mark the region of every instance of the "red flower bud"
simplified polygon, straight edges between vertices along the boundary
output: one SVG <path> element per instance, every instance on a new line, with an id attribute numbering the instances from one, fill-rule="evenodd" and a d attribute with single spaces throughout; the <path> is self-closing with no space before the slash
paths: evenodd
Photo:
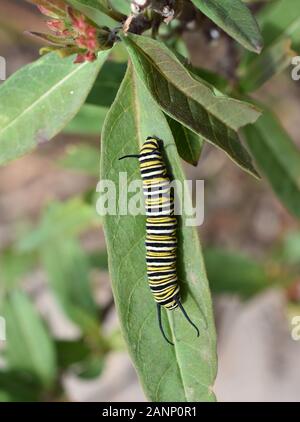
<path id="1" fill-rule="evenodd" d="M 75 39 L 75 43 L 81 48 L 86 48 L 87 46 L 87 42 L 84 36 L 80 36 Z"/>
<path id="2" fill-rule="evenodd" d="M 89 50 L 96 50 L 98 42 L 97 44 L 97 41 L 94 39 L 90 39 L 86 41 L 86 45 Z"/>
<path id="3" fill-rule="evenodd" d="M 92 27 L 93 26 L 88 26 L 88 27 L 85 32 L 88 37 L 95 37 L 97 32 L 96 28 Z"/>
<path id="4" fill-rule="evenodd" d="M 109 29 L 98 27 L 83 14 L 70 6 L 63 0 L 28 0 L 37 5 L 39 10 L 49 18 L 46 23 L 49 29 L 56 34 L 41 34 L 33 33 L 37 36 L 56 45 L 55 50 L 63 57 L 76 53 L 77 55 L 74 63 L 82 63 L 86 61 L 92 62 L 97 59 L 96 51 L 109 48 L 113 45 L 113 40 L 109 41 Z"/>
<path id="5" fill-rule="evenodd" d="M 90 61 L 88 62 L 92 62 L 95 61 L 97 57 L 95 53 L 89 52 L 88 51 L 85 55 L 85 60 Z"/>
<path id="6" fill-rule="evenodd" d="M 77 64 L 85 62 L 86 58 L 85 60 L 85 55 L 81 54 L 78 54 L 75 60 L 74 61 L 75 64 Z"/>

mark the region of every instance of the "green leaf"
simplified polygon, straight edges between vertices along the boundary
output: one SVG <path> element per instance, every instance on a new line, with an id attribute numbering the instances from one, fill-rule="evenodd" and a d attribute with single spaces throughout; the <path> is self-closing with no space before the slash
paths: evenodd
<path id="1" fill-rule="evenodd" d="M 215 397 L 212 388 L 216 374 L 216 341 L 210 294 L 196 228 L 186 226 L 186 215 L 179 219 L 178 242 L 178 275 L 185 309 L 200 329 L 200 338 L 196 336 L 195 331 L 187 322 L 179 310 L 171 311 L 163 311 L 163 324 L 167 333 L 175 343 L 174 348 L 166 343 L 159 330 L 155 304 L 148 285 L 145 261 L 145 216 L 120 215 L 107 215 L 104 220 L 110 270 L 115 301 L 125 339 L 147 397 L 153 401 L 213 401 Z M 119 157 L 125 154 L 136 154 L 148 135 L 158 135 L 164 142 L 164 150 L 174 178 L 183 182 L 184 176 L 172 134 L 164 116 L 134 73 L 130 66 L 115 101 L 107 117 L 103 130 L 101 164 L 101 179 L 114 181 L 119 195 L 119 172 L 127 172 L 128 180 L 140 179 L 138 160 L 118 161 Z"/>
<path id="2" fill-rule="evenodd" d="M 103 357 L 99 356 L 93 356 L 81 363 L 76 372 L 77 376 L 84 380 L 91 380 L 99 376 L 101 373 L 104 367 L 104 361 Z"/>
<path id="3" fill-rule="evenodd" d="M 98 329 L 97 314 L 97 308 L 92 295 L 90 283 L 90 269 L 88 259 L 80 246 L 76 240 L 62 237 L 51 243 L 44 245 L 41 251 L 41 259 L 44 267 L 47 273 L 50 285 L 66 315 L 82 328 L 86 332 L 91 332 Z"/>
<path id="4" fill-rule="evenodd" d="M 292 57 L 295 56 L 295 52 L 291 50 L 291 40 L 288 38 L 280 38 L 279 40 L 264 50 L 260 56 L 254 58 L 251 62 L 246 64 L 242 67 L 240 67 L 239 72 L 240 79 L 239 86 L 243 92 L 252 92 L 256 90 L 275 75 L 282 72 L 290 66 Z"/>
<path id="5" fill-rule="evenodd" d="M 220 294 L 224 293 L 231 294 L 237 294 L 244 298 L 248 298 L 266 288 L 271 287 L 271 284 L 267 273 L 262 264 L 256 262 L 252 259 L 238 252 L 230 252 L 214 248 L 204 249 L 204 256 L 208 277 L 212 291 L 216 294 Z"/>
<path id="6" fill-rule="evenodd" d="M 192 77 L 196 78 L 194 79 L 205 81 L 215 93 L 217 95 L 227 94 L 228 93 L 226 92 L 231 90 L 230 82 L 222 76 L 210 70 L 195 67 L 189 64 L 185 66 L 189 71 Z"/>
<path id="7" fill-rule="evenodd" d="M 259 28 L 255 19 L 246 5 L 240 0 L 191 0 L 197 8 L 221 28 L 247 49 L 258 53 L 262 50 L 263 42 Z"/>
<path id="8" fill-rule="evenodd" d="M 59 162 L 64 167 L 71 170 L 83 172 L 88 174 L 92 176 L 99 176 L 99 160 L 100 154 L 98 149 L 87 144 L 80 144 L 78 145 L 73 145 L 68 148 L 66 154 Z"/>
<path id="9" fill-rule="evenodd" d="M 6 297 L 1 305 L 1 313 L 6 321 L 7 340 L 6 345 L 6 356 L 8 367 L 13 370 L 20 370 L 27 371 L 35 376 L 46 386 L 50 387 L 56 376 L 56 361 L 54 345 L 49 334 L 40 317 L 37 313 L 26 294 L 20 291 L 13 291 Z"/>
<path id="10" fill-rule="evenodd" d="M 55 342 L 56 350 L 58 365 L 61 368 L 66 369 L 73 365 L 85 360 L 89 356 L 90 352 L 89 348 L 82 338 L 78 340 L 58 340 Z"/>
<path id="11" fill-rule="evenodd" d="M 22 68 L 0 86 L 0 164 L 5 163 L 22 155 L 31 150 L 40 144 L 49 140 L 59 133 L 74 116 L 84 102 L 102 65 L 107 57 L 108 51 L 99 53 L 99 58 L 93 63 L 73 64 L 74 57 L 61 59 L 55 53 L 47 54 L 35 62 Z"/>
<path id="12" fill-rule="evenodd" d="M 104 251 L 100 251 L 94 252 L 89 255 L 89 259 L 91 267 L 96 268 L 103 270 L 108 270 L 108 263 L 107 252 L 106 250 Z"/>
<path id="13" fill-rule="evenodd" d="M 15 250 L 13 248 L 2 251 L 0 255 L 0 277 L 1 283 L 0 292 L 2 288 L 8 289 L 15 288 L 16 284 L 23 277 L 31 271 L 34 266 L 35 262 L 35 257 L 33 253 L 25 254 Z"/>
<path id="14" fill-rule="evenodd" d="M 58 360 L 59 367 L 69 371 L 71 370 L 74 374 L 83 379 L 92 379 L 98 376 L 101 372 L 104 366 L 104 356 L 102 353 L 92 354 L 93 351 L 91 349 L 83 339 L 73 340 L 69 341 L 63 340 L 56 342 L 56 345 Z"/>
<path id="15" fill-rule="evenodd" d="M 110 0 L 111 5 L 116 9 L 121 11 L 123 14 L 128 15 L 130 14 L 130 3 L 128 2 L 124 2 L 124 0 Z"/>
<path id="16" fill-rule="evenodd" d="M 267 5 L 259 12 L 257 16 L 264 40 L 265 48 L 261 59 L 258 59 L 257 56 L 251 53 L 246 53 L 242 59 L 238 70 L 238 74 L 241 79 L 241 86 L 243 90 L 249 92 L 253 90 L 275 74 L 288 68 L 291 63 L 290 57 L 291 53 L 291 48 L 296 51 L 300 51 L 300 17 L 298 13 L 295 13 L 299 6 L 298 0 L 276 0 Z M 256 83 L 254 87 L 247 85 L 247 77 L 251 79 L 259 76 L 261 72 L 263 76 L 262 82 Z M 292 46 L 283 46 L 288 39 Z"/>
<path id="17" fill-rule="evenodd" d="M 108 61 L 103 66 L 87 98 L 85 103 L 70 123 L 65 127 L 64 132 L 73 134 L 80 134 L 99 135 L 101 131 L 108 109 L 111 105 L 116 95 L 126 70 L 126 64 Z M 114 53 L 117 48 L 114 48 Z"/>
<path id="18" fill-rule="evenodd" d="M 114 26 L 116 23 L 116 21 L 120 22 L 124 20 L 125 16 L 115 10 L 111 8 L 109 0 L 67 0 L 68 3 L 76 9 L 82 12 L 93 21 L 97 24 L 101 26 L 105 25 L 106 26 Z"/>
<path id="19" fill-rule="evenodd" d="M 9 370 L 0 370 L 0 402 L 34 402 L 39 401 L 41 393 L 41 386 L 34 377 L 27 373 L 21 371 Z"/>
<path id="20" fill-rule="evenodd" d="M 99 74 L 94 84 L 94 85 L 87 98 L 87 103 L 92 104 L 99 106 L 106 107 L 110 107 L 115 98 L 119 88 L 120 84 L 124 77 L 126 69 L 126 63 L 119 63 L 111 61 L 107 61 L 104 65 Z"/>
<path id="21" fill-rule="evenodd" d="M 274 115 L 270 112 L 266 110 L 257 122 L 244 128 L 244 133 L 247 144 L 259 167 L 266 177 L 280 200 L 296 217 L 300 218 L 300 152 L 290 138 Z"/>
<path id="22" fill-rule="evenodd" d="M 111 60 L 118 63 L 127 63 L 128 59 L 128 56 L 127 51 L 124 45 L 124 43 L 116 43 L 113 48 L 110 56 Z"/>
<path id="23" fill-rule="evenodd" d="M 190 130 L 185 127 L 175 120 L 169 117 L 167 119 L 175 141 L 177 147 L 178 153 L 182 159 L 191 164 L 197 166 L 201 153 L 203 145 L 203 141 L 200 137 Z"/>
<path id="24" fill-rule="evenodd" d="M 276 40 L 283 37 L 292 39 L 292 48 L 298 50 L 300 49 L 300 16 L 298 12 L 299 8 L 299 0 L 276 0 L 265 6 L 257 17 L 262 33 L 264 41 L 266 47 L 271 45 Z"/>
<path id="25" fill-rule="evenodd" d="M 285 263 L 290 263 L 288 264 L 300 266 L 300 231 L 294 231 L 296 232 L 291 232 L 287 233 L 284 239 L 281 252 L 281 255 Z"/>
<path id="26" fill-rule="evenodd" d="M 85 103 L 76 115 L 66 127 L 64 128 L 63 132 L 68 134 L 85 135 L 94 135 L 99 136 L 101 132 L 102 128 L 108 110 L 109 109 L 105 107 L 101 107 Z"/>
<path id="27" fill-rule="evenodd" d="M 232 88 L 230 85 L 230 81 L 222 76 L 210 70 L 197 67 L 193 66 L 184 56 L 177 52 L 175 52 L 176 57 L 179 61 L 186 69 L 192 77 L 201 83 L 203 83 L 217 96 L 223 96 L 227 95 L 227 91 L 231 92 Z"/>
<path id="28" fill-rule="evenodd" d="M 260 114 L 256 108 L 249 104 L 214 93 L 206 83 L 193 78 L 172 52 L 161 43 L 146 37 L 131 34 L 123 37 L 137 73 L 155 100 L 166 113 L 202 137 L 207 141 L 222 149 L 234 161 L 243 169 L 256 176 L 256 171 L 253 166 L 250 156 L 240 142 L 235 132 L 241 127 L 256 120 Z"/>

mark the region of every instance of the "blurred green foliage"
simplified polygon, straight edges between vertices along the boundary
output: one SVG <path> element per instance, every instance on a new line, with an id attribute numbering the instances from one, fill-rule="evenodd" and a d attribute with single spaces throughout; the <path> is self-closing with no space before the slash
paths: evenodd
<path id="1" fill-rule="evenodd" d="M 5 318 L 7 337 L 4 348 L 1 353 L 6 364 L 4 369 L 0 369 L 0 401 L 8 401 L 65 400 L 65 394 L 62 382 L 63 374 L 71 372 L 81 378 L 90 379 L 100 375 L 104 367 L 105 357 L 109 351 L 122 347 L 120 332 L 104 334 L 102 328 L 102 309 L 93 299 L 95 295 L 91 281 L 91 275 L 95 268 L 107 271 L 107 258 L 105 250 L 88 253 L 81 246 L 80 235 L 89 229 L 100 229 L 101 222 L 95 211 L 94 205 L 81 198 L 75 197 L 63 202 L 51 202 L 45 208 L 37 225 L 33 227 L 28 227 L 15 244 L 8 249 L 2 251 L 0 256 L 1 270 L 1 288 L 0 315 Z M 22 281 L 26 276 L 30 277 L 36 268 L 42 268 L 47 277 L 48 286 L 65 316 L 74 322 L 79 329 L 79 338 L 72 340 L 56 339 L 51 332 L 47 318 L 37 310 L 34 297 L 23 288 Z M 81 171 L 85 167 L 87 155 L 82 153 L 82 162 L 77 162 Z M 70 168 L 69 152 L 66 152 L 66 168 Z M 87 149 L 84 144 L 83 150 Z"/>

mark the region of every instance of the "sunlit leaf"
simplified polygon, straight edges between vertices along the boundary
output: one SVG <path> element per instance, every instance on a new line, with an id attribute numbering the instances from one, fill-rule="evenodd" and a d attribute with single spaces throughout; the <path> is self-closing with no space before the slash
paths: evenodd
<path id="1" fill-rule="evenodd" d="M 39 145 L 48 141 L 61 131 L 75 115 L 85 100 L 101 67 L 109 52 L 101 52 L 97 61 L 93 63 L 73 64 L 74 57 L 62 59 L 54 53 L 48 54 L 42 57 L 37 61 L 22 68 L 14 74 L 0 86 L 0 164 L 5 163 L 22 155 Z"/>
<path id="2" fill-rule="evenodd" d="M 257 22 L 247 6 L 240 0 L 192 0 L 196 7 L 198 8 L 215 23 L 219 26 L 247 49 L 258 53 L 261 51 L 263 43 Z"/>

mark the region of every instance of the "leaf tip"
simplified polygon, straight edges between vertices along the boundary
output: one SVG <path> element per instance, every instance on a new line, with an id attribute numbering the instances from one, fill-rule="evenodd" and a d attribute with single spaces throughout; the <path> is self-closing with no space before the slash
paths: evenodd
<path id="1" fill-rule="evenodd" d="M 264 42 L 262 38 L 258 38 L 260 39 L 256 39 L 252 41 L 253 49 L 253 50 L 256 54 L 260 54 L 262 51 L 264 46 Z"/>

